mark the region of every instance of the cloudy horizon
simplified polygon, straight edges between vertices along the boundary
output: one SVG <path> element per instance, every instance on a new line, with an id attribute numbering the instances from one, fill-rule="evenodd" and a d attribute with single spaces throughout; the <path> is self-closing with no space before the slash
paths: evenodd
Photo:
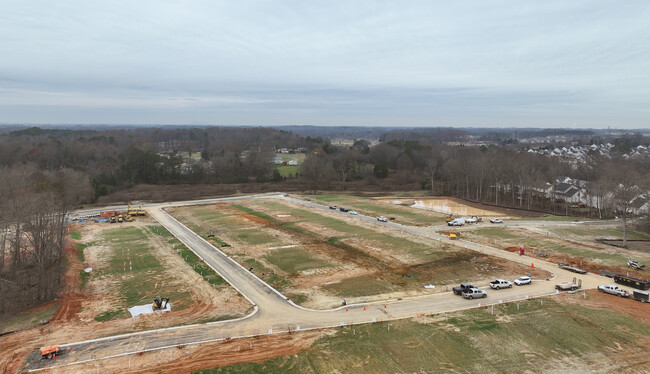
<path id="1" fill-rule="evenodd" d="M 197 1 L 177 3 L 148 1 L 103 3 L 78 1 L 42 2 L 8 1 L 0 17 L 0 123 L 133 124 L 408 126 L 617 128 L 650 128 L 650 3 L 639 1 L 620 2 L 582 1 L 519 2 L 515 1 L 443 3 L 426 1 L 392 2 L 331 2 L 269 1 L 231 2 Z"/>

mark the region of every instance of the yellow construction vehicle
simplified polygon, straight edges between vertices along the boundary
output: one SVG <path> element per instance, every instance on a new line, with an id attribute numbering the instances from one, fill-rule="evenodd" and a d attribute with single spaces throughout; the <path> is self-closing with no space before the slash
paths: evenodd
<path id="1" fill-rule="evenodd" d="M 117 217 L 114 215 L 112 215 L 109 219 L 109 223 L 116 223 L 117 221 Z"/>
<path id="2" fill-rule="evenodd" d="M 130 203 L 129 202 L 126 214 L 129 215 L 135 215 L 137 214 L 137 210 L 136 212 Z"/>
<path id="3" fill-rule="evenodd" d="M 128 214 L 127 214 L 124 219 L 127 222 L 132 222 L 133 220 L 132 216 Z"/>
<path id="4" fill-rule="evenodd" d="M 449 222 L 453 220 L 453 214 L 449 214 L 446 218 L 446 220 L 445 218 L 446 222 Z"/>
<path id="5" fill-rule="evenodd" d="M 145 210 L 143 209 L 142 204 L 139 204 L 139 208 L 137 212 L 137 215 L 141 216 L 145 216 L 146 214 Z"/>
<path id="6" fill-rule="evenodd" d="M 169 301 L 169 298 L 158 296 L 156 296 L 153 301 L 152 308 L 153 306 L 153 310 L 157 310 L 166 309 L 167 305 Z"/>
<path id="7" fill-rule="evenodd" d="M 122 214 L 119 214 L 117 217 L 117 221 L 118 223 L 122 223 L 123 222 L 123 218 Z"/>

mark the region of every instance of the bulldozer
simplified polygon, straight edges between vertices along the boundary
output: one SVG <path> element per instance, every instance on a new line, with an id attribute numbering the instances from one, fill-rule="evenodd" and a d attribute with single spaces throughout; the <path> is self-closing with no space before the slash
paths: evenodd
<path id="1" fill-rule="evenodd" d="M 156 296 L 153 301 L 152 308 L 153 306 L 153 310 L 159 310 L 164 309 L 166 308 L 169 301 L 169 298 L 166 297 Z"/>
<path id="2" fill-rule="evenodd" d="M 112 215 L 109 219 L 109 223 L 116 223 L 117 221 L 117 217 L 114 215 Z"/>
<path id="3" fill-rule="evenodd" d="M 118 223 L 122 223 L 124 221 L 123 219 L 123 215 L 121 214 L 120 213 L 117 217 L 117 221 Z"/>

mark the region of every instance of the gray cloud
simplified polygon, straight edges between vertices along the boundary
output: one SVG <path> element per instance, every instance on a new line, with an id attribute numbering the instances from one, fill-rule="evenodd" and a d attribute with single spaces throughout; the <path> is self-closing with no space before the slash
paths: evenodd
<path id="1" fill-rule="evenodd" d="M 41 123 L 147 123 L 383 125 L 433 126 L 440 125 L 504 126 L 649 127 L 647 113 L 650 102 L 650 7 L 645 1 L 609 2 L 602 1 L 490 2 L 360 2 L 230 2 L 198 1 L 177 3 L 153 1 L 95 3 L 80 1 L 41 2 L 7 1 L 0 18 L 0 122 Z"/>

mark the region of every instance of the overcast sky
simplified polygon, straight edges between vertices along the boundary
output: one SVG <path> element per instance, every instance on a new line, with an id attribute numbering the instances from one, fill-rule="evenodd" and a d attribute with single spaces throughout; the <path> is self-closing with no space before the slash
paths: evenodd
<path id="1" fill-rule="evenodd" d="M 3 0 L 0 13 L 0 123 L 286 125 L 498 126 L 591 128 L 650 128 L 650 1 L 643 1 L 358 1 L 103 1 L 53 1 Z"/>

